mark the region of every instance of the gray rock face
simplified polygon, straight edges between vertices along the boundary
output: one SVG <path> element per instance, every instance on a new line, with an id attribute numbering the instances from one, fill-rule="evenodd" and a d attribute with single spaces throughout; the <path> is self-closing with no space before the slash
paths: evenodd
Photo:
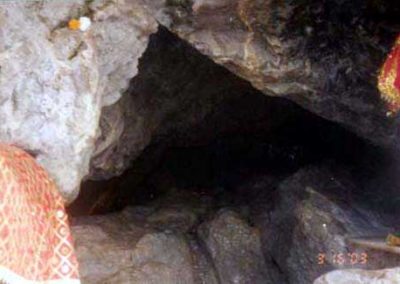
<path id="1" fill-rule="evenodd" d="M 313 284 L 362 284 L 366 283 L 373 284 L 396 284 L 400 283 L 400 268 L 393 268 L 391 269 L 387 269 L 371 271 L 363 270 L 340 270 L 329 273 L 317 279 Z"/>
<path id="2" fill-rule="evenodd" d="M 38 15 L 39 8 L 36 3 L 24 4 L 14 4 L 6 5 L 0 5 L 1 21 L 1 50 L 0 63 L 2 71 L 0 76 L 1 96 L 0 114 L 2 123 L 0 130 L 0 135 L 2 142 L 14 143 L 37 154 L 38 161 L 45 166 L 61 187 L 63 195 L 71 200 L 76 194 L 78 185 L 82 177 L 88 169 L 88 164 L 97 129 L 97 123 L 100 113 L 100 105 L 101 95 L 98 84 L 100 79 L 99 71 L 96 67 L 95 45 L 88 34 L 75 33 L 63 28 L 53 31 Z M 75 57 L 71 57 L 75 49 L 81 44 L 81 48 Z M 79 7 L 79 2 L 70 2 L 72 6 Z M 57 20 L 61 22 L 67 18 L 67 14 Z"/>
<path id="3" fill-rule="evenodd" d="M 168 283 L 172 284 L 179 283 L 194 283 L 190 249 L 189 245 L 183 236 L 169 232 L 159 232 L 136 225 L 127 221 L 127 216 L 123 214 L 104 217 L 90 217 L 75 224 L 72 229 L 76 244 L 76 249 L 80 266 L 80 271 L 83 283 Z M 127 229 L 121 232 L 121 226 Z"/>
<path id="4" fill-rule="evenodd" d="M 202 224 L 199 230 L 199 234 L 206 246 L 213 260 L 220 279 L 221 283 L 272 283 L 282 283 L 273 266 L 268 267 L 265 261 L 261 251 L 260 235 L 258 230 L 249 226 L 239 215 L 231 211 L 220 211 L 212 221 Z"/>
<path id="5" fill-rule="evenodd" d="M 196 194 L 174 189 L 162 197 L 145 206 L 128 207 L 121 212 L 100 216 L 80 217 L 73 220 L 72 229 L 83 283 L 147 283 L 196 284 L 205 283 L 209 284 L 226 283 L 283 283 L 274 265 L 265 261 L 261 248 L 259 231 L 248 224 L 238 213 L 226 209 L 213 213 L 214 204 L 208 199 L 201 200 Z M 210 216 L 210 221 L 199 223 L 206 216 Z"/>
<path id="6" fill-rule="evenodd" d="M 136 248 L 132 255 L 132 260 L 133 266 L 123 270 L 109 279 L 104 283 L 145 283 L 158 284 L 156 283 L 179 284 L 194 283 L 189 247 L 185 240 L 177 236 L 164 233 L 157 233 L 155 234 L 147 234 L 136 244 Z"/>
<path id="7" fill-rule="evenodd" d="M 197 224 L 200 216 L 209 212 L 211 204 L 199 202 L 196 195 L 186 194 L 184 190 L 171 189 L 165 197 L 147 206 L 126 207 L 122 212 L 103 216 L 81 217 L 73 221 L 72 231 L 75 240 L 81 275 L 83 283 L 155 283 L 180 283 L 185 284 L 196 283 L 219 283 L 213 266 L 203 248 L 190 232 Z"/>
<path id="8" fill-rule="evenodd" d="M 278 197 L 272 210 L 264 213 L 259 224 L 262 232 L 262 242 L 265 255 L 273 258 L 288 278 L 289 283 L 303 284 L 310 283 L 318 277 L 328 271 L 340 268 L 369 268 L 373 269 L 389 267 L 398 265 L 399 258 L 382 256 L 379 251 L 369 250 L 359 246 L 353 246 L 348 242 L 348 238 L 385 235 L 391 229 L 380 224 L 378 215 L 367 211 L 355 203 L 351 196 L 354 194 L 355 186 L 349 178 L 327 168 L 321 167 L 312 167 L 301 170 L 281 183 L 278 188 Z M 357 261 L 352 260 L 351 257 L 356 257 Z"/>
<path id="9" fill-rule="evenodd" d="M 185 1 L 153 0 L 146 0 L 147 7 L 159 22 L 189 42 L 200 51 L 231 71 L 252 83 L 253 86 L 268 95 L 286 97 L 298 103 L 318 115 L 343 124 L 357 133 L 377 143 L 396 146 L 398 119 L 386 117 L 386 109 L 380 98 L 376 88 L 377 72 L 396 35 L 387 22 L 384 28 L 376 28 L 381 25 L 378 19 L 386 18 L 371 3 L 363 1 L 335 1 L 331 2 L 293 1 L 276 2 L 269 0 L 256 1 L 240 0 L 229 1 L 223 0 L 210 1 L 206 0 Z M 390 5 L 379 0 L 382 9 L 398 11 L 394 2 Z M 375 19 L 370 14 L 378 14 Z"/>
<path id="10" fill-rule="evenodd" d="M 129 79 L 137 73 L 137 61 L 146 46 L 149 34 L 156 30 L 156 22 L 148 17 L 142 9 L 134 3 L 93 1 L 89 6 L 83 1 L 53 2 L 55 1 L 10 3 L 0 6 L 0 42 L 0 118 L 2 122 L 0 129 L 0 140 L 4 143 L 13 143 L 35 154 L 38 160 L 50 173 L 60 187 L 61 192 L 67 201 L 72 201 L 78 193 L 80 182 L 89 172 L 89 162 L 93 152 L 98 133 L 98 125 L 102 106 L 118 100 L 122 91 L 127 88 Z M 93 25 L 87 32 L 71 31 L 65 26 L 68 20 L 88 13 L 93 19 Z"/>

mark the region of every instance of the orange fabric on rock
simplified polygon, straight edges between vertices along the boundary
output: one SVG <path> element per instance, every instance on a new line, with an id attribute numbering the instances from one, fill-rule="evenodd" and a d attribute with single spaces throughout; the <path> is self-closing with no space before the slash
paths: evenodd
<path id="1" fill-rule="evenodd" d="M 78 266 L 73 246 L 72 239 L 64 206 L 64 202 L 55 184 L 41 166 L 27 153 L 15 147 L 0 144 L 0 282 L 11 283 L 79 283 Z"/>
<path id="2" fill-rule="evenodd" d="M 388 105 L 388 109 L 392 112 L 397 112 L 400 108 L 400 35 L 396 41 L 395 45 L 386 60 L 381 70 L 379 77 L 378 84 L 378 88 L 381 93 L 382 97 Z"/>

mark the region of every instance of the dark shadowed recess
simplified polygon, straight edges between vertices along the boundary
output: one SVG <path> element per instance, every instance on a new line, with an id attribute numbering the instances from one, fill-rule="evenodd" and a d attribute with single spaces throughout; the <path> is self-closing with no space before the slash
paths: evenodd
<path id="1" fill-rule="evenodd" d="M 307 0 L 291 1 L 296 4 L 296 8 L 293 12 L 293 16 L 287 26 L 286 36 L 291 37 L 295 35 L 301 38 L 301 47 L 295 46 L 293 47 L 302 51 L 311 62 L 321 66 L 324 74 L 324 91 L 339 97 L 359 97 L 377 106 L 381 103 L 376 93 L 376 74 L 377 70 L 384 60 L 400 30 L 400 8 L 398 0 L 340 0 L 336 1 L 326 0 L 317 1 Z"/>
<path id="2" fill-rule="evenodd" d="M 358 202 L 370 210 L 383 210 L 387 213 L 399 212 L 399 200 L 395 198 L 394 162 L 391 157 L 390 150 L 377 147 L 353 134 L 339 125 L 321 118 L 282 98 L 267 97 L 233 74 L 223 70 L 231 80 L 237 80 L 241 88 L 216 105 L 199 123 L 182 128 L 169 126 L 167 131 L 162 131 L 155 136 L 152 142 L 132 164 L 131 168 L 122 175 L 105 181 L 88 181 L 83 183 L 79 197 L 69 209 L 71 215 L 103 214 L 119 210 L 129 205 L 142 205 L 152 201 L 173 187 L 182 188 L 215 197 L 219 204 L 234 206 L 238 202 L 247 202 L 246 194 L 250 194 L 237 189 L 248 180 L 255 176 L 271 175 L 281 179 L 307 165 L 318 164 L 333 164 L 340 167 L 355 179 L 357 184 L 352 193 L 354 202 Z M 149 46 L 140 62 L 138 76 L 131 82 L 145 91 L 149 84 L 155 84 L 154 89 L 165 90 L 169 85 L 172 91 L 182 78 L 165 74 L 162 80 L 153 80 L 149 83 L 148 74 L 154 64 L 153 57 L 169 56 L 166 50 L 172 46 L 176 49 L 176 54 L 168 64 L 176 64 L 195 59 L 187 58 L 188 54 L 194 54 L 199 65 L 206 61 L 218 71 L 223 68 L 215 64 L 169 32 L 162 28 L 158 33 L 152 36 Z M 222 81 L 213 82 L 216 89 L 224 90 Z M 163 92 L 157 95 L 174 97 L 174 93 Z M 191 70 L 192 75 L 196 77 L 196 70 Z M 209 79 L 204 78 L 204 84 Z"/>

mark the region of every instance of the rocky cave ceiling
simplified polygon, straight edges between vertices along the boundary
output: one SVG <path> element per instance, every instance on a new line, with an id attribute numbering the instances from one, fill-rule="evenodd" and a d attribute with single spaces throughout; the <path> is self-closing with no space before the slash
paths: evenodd
<path id="1" fill-rule="evenodd" d="M 397 148 L 398 116 L 388 116 L 386 107 L 376 88 L 376 75 L 396 35 L 398 8 L 395 1 L 324 1 L 316 3 L 305 1 L 199 1 L 89 1 L 75 0 L 61 3 L 55 1 L 12 3 L 1 10 L 2 24 L 0 65 L 2 69 L 1 118 L 0 137 L 4 141 L 16 144 L 36 154 L 37 160 L 49 170 L 59 185 L 64 196 L 71 201 L 77 196 L 82 178 L 89 178 L 97 169 L 90 169 L 90 160 L 99 154 L 114 151 L 116 140 L 122 134 L 121 115 L 115 114 L 106 124 L 117 127 L 110 134 L 98 127 L 100 116 L 107 116 L 107 107 L 116 104 L 128 87 L 130 81 L 137 73 L 138 60 L 145 50 L 150 36 L 161 24 L 217 63 L 251 83 L 253 87 L 270 96 L 286 97 L 318 115 L 341 124 L 361 136 L 377 144 Z M 151 122 L 143 118 L 146 114 L 134 116 L 136 130 L 135 149 L 126 154 L 133 159 L 148 144 L 160 114 L 156 113 Z M 70 31 L 66 24 L 70 18 L 83 15 L 91 17 L 93 24 L 87 32 Z M 111 175 L 124 167 L 124 158 L 107 174 Z M 166 113 L 175 106 L 163 106 Z M 32 138 L 31 129 L 36 129 L 36 135 Z"/>
<path id="2" fill-rule="evenodd" d="M 367 0 L 318 1 L 230 0 L 129 0 L 122 1 L 73 0 L 64 2 L 54 1 L 16 2 L 0 6 L 0 140 L 25 148 L 48 170 L 69 203 L 76 199 L 82 186 L 81 195 L 70 209 L 75 215 L 106 214 L 73 219 L 73 231 L 82 268 L 82 277 L 88 283 L 198 283 L 310 283 L 326 272 L 344 267 L 333 260 L 322 266 L 315 263 L 315 256 L 324 251 L 366 253 L 372 258 L 367 264 L 358 263 L 351 268 L 382 269 L 398 266 L 400 254 L 375 249 L 359 240 L 349 237 L 381 234 L 398 228 L 398 190 L 399 116 L 389 112 L 376 87 L 377 74 L 399 31 L 400 9 L 395 1 Z M 365 281 L 379 276 L 395 279 L 398 268 L 376 271 L 352 271 L 329 274 L 314 283 L 333 283 L 345 279 Z M 70 30 L 67 25 L 69 18 L 89 16 L 93 25 L 85 32 Z"/>

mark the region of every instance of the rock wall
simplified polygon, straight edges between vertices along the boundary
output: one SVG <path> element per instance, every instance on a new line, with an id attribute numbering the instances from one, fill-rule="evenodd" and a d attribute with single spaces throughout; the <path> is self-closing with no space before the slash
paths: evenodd
<path id="1" fill-rule="evenodd" d="M 136 3 L 120 1 L 113 2 L 97 1 L 85 2 L 80 0 L 63 2 L 54 1 L 34 2 L 9 2 L 0 4 L 0 64 L 1 68 L 0 79 L 0 138 L 2 142 L 15 144 L 33 153 L 41 164 L 48 170 L 59 186 L 62 193 L 68 202 L 73 200 L 79 191 L 80 181 L 89 173 L 89 164 L 99 132 L 99 121 L 102 107 L 117 101 L 128 86 L 129 81 L 137 72 L 137 62 L 147 44 L 149 35 L 156 30 L 157 24 Z M 83 15 L 90 16 L 94 21 L 88 32 L 72 31 L 67 28 L 68 19 Z"/>
<path id="2" fill-rule="evenodd" d="M 201 52 L 234 73 L 251 82 L 253 86 L 268 95 L 286 97 L 298 103 L 307 109 L 323 117 L 344 125 L 363 137 L 380 144 L 396 146 L 398 118 L 386 117 L 387 110 L 376 89 L 377 73 L 396 36 L 400 29 L 393 19 L 399 16 L 400 12 L 395 1 L 279 1 L 263 0 L 259 1 L 239 0 L 230 1 L 222 0 L 209 1 L 205 0 L 184 1 L 156 0 L 145 0 L 151 14 L 155 16 L 159 22 L 189 42 Z"/>
<path id="3" fill-rule="evenodd" d="M 310 167 L 302 169 L 279 184 L 277 200 L 272 210 L 265 210 L 258 217 L 259 225 L 261 229 L 264 252 L 273 258 L 283 270 L 290 283 L 296 283 L 303 284 L 312 283 L 318 276 L 334 269 L 349 267 L 353 268 L 374 269 L 396 266 L 400 257 L 393 258 L 379 254 L 379 250 L 375 251 L 370 251 L 365 248 L 352 246 L 347 239 L 370 236 L 383 236 L 393 228 L 384 226 L 380 214 L 371 210 L 368 205 L 360 206 L 357 201 L 357 186 L 347 172 L 325 167 Z M 358 261 L 351 263 L 349 253 L 358 256 Z M 340 254 L 344 256 L 339 262 L 336 256 Z M 369 260 L 361 261 L 363 253 Z"/>

